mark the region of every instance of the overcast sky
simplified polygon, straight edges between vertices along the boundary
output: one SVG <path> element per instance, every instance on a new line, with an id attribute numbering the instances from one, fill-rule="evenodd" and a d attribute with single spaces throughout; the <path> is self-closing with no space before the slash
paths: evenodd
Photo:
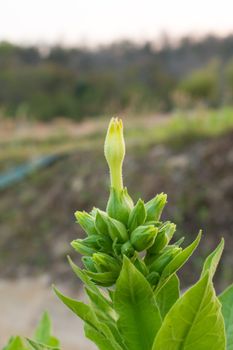
<path id="1" fill-rule="evenodd" d="M 43 43 L 47 44 L 60 43 L 70 45 L 84 43 L 92 45 L 111 42 L 116 39 L 129 38 L 136 40 L 151 39 L 158 38 L 162 32 L 167 32 L 173 37 L 179 37 L 185 34 L 202 35 L 210 32 L 222 35 L 233 31 L 233 0 L 160 0 L 81 0 L 0 0 L 0 40 L 8 40 L 21 43 Z"/>

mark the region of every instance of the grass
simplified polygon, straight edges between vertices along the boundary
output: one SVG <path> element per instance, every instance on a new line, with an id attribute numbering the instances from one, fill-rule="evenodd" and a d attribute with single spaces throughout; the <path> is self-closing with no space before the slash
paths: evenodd
<path id="1" fill-rule="evenodd" d="M 138 145 L 146 147 L 152 144 L 161 143 L 171 143 L 173 147 L 178 147 L 201 138 L 214 137 L 233 130 L 233 108 L 226 107 L 218 110 L 196 110 L 188 112 L 177 112 L 164 116 L 154 116 L 130 117 L 125 120 L 127 143 L 127 147 Z M 37 157 L 44 155 L 59 153 L 68 153 L 82 148 L 86 149 L 102 146 L 105 130 L 108 120 L 101 118 L 101 119 L 85 122 L 81 124 L 72 124 L 68 121 L 61 126 L 59 122 L 43 126 L 46 131 L 43 136 L 38 136 L 37 130 L 37 125 L 30 127 L 20 136 L 14 131 L 5 136 L 4 131 L 4 121 L 1 127 L 1 133 L 6 137 L 0 137 L 0 171 Z M 39 131 L 40 125 L 38 126 Z"/>

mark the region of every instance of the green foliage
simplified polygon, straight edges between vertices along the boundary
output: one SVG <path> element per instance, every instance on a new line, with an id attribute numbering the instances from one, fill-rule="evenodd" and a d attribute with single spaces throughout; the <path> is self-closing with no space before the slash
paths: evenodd
<path id="1" fill-rule="evenodd" d="M 119 149 L 119 142 L 112 142 L 117 137 L 108 134 L 105 147 L 110 146 L 107 156 L 111 177 L 111 189 L 106 211 L 95 208 L 89 213 L 79 211 L 75 213 L 78 222 L 86 233 L 86 237 L 72 241 L 73 248 L 83 255 L 83 269 L 74 264 L 69 257 L 70 264 L 74 272 L 83 282 L 88 299 L 87 303 L 66 296 L 54 287 L 55 294 L 72 312 L 83 320 L 85 333 L 88 339 L 94 342 L 100 350 L 207 350 L 233 350 L 233 287 L 231 286 L 217 298 L 212 281 L 224 248 L 224 239 L 205 260 L 199 280 L 183 294 L 180 293 L 180 283 L 177 272 L 190 258 L 200 243 L 202 232 L 198 234 L 196 239 L 186 247 L 182 247 L 183 239 L 172 242 L 176 227 L 173 223 L 163 220 L 162 212 L 167 200 L 166 195 L 161 193 L 145 204 L 140 198 L 135 205 L 122 182 L 122 164 L 124 156 L 122 152 L 120 162 L 112 162 Z M 11 338 L 4 350 L 59 350 L 59 341 L 51 335 L 51 322 L 46 312 L 38 325 L 33 340 L 25 340 L 18 337 Z M 112 119 L 113 133 L 118 132 L 118 141 L 123 137 L 123 125 L 116 119 Z"/>
<path id="2" fill-rule="evenodd" d="M 54 347 L 58 347 L 59 345 L 59 340 L 55 337 L 52 334 L 52 327 L 50 318 L 47 312 L 45 312 L 42 317 L 36 329 L 34 337 L 34 341 L 39 342 L 39 343 Z"/>
<path id="3" fill-rule="evenodd" d="M 179 85 L 178 89 L 192 101 L 190 102 L 203 102 L 212 105 L 216 104 L 218 102 L 219 84 L 218 80 L 219 78 L 218 74 L 219 64 L 216 62 L 212 62 L 202 69 L 193 72 L 188 76 L 181 81 Z"/>
<path id="4" fill-rule="evenodd" d="M 215 295 L 212 283 L 208 272 L 203 278 L 199 280 L 197 284 L 192 287 L 178 300 L 167 314 L 154 342 L 152 350 L 162 350 L 166 349 L 173 350 L 185 349 L 207 350 L 205 349 L 221 350 L 225 350 L 225 334 L 223 316 L 222 318 L 220 303 Z"/>
<path id="5" fill-rule="evenodd" d="M 193 242 L 185 248 L 181 247 L 183 239 L 171 244 L 170 242 L 175 232 L 175 224 L 161 221 L 161 215 L 166 202 L 166 195 L 160 194 L 146 204 L 140 199 L 135 205 L 125 205 L 129 202 L 124 197 L 126 190 L 116 178 L 112 183 L 118 184 L 110 189 L 110 210 L 104 211 L 94 208 L 91 212 L 77 215 L 81 225 L 87 233 L 87 238 L 77 240 L 72 243 L 75 249 L 84 254 L 89 253 L 83 260 L 86 269 L 81 269 L 70 260 L 71 266 L 75 273 L 83 282 L 89 300 L 88 304 L 70 298 L 55 289 L 57 295 L 65 305 L 84 321 L 85 334 L 91 340 L 102 350 L 192 350 L 204 350 L 208 349 L 219 350 L 232 349 L 232 305 L 232 286 L 217 299 L 212 281 L 224 248 L 223 239 L 219 245 L 205 260 L 200 278 L 195 285 L 191 286 L 184 294 L 180 296 L 180 282 L 176 272 L 186 263 L 200 243 L 201 231 Z M 98 237 L 108 239 L 109 245 L 101 245 Z M 117 176 L 122 177 L 120 163 Z M 88 249 L 77 247 L 77 242 Z M 111 174 L 113 165 L 109 165 Z M 113 143 L 111 147 L 119 147 Z M 119 123 L 115 120 L 110 122 Z"/>
<path id="6" fill-rule="evenodd" d="M 222 102 L 218 92 L 228 97 L 227 102 L 233 103 L 232 76 L 233 37 L 223 38 L 206 37 L 201 40 L 183 39 L 178 45 L 172 46 L 168 43 L 157 49 L 154 43 L 133 44 L 132 42 L 121 42 L 106 46 L 93 49 L 79 47 L 67 48 L 57 46 L 49 48 L 47 53 L 43 52 L 37 47 L 21 47 L 5 42 L 0 43 L 0 86 L 5 86 L 0 91 L 0 109 L 6 115 L 12 117 L 26 117 L 41 120 L 50 120 L 57 117 L 68 117 L 78 120 L 88 117 L 113 114 L 117 111 L 128 111 L 139 114 L 146 113 L 157 110 L 167 111 L 176 106 L 173 98 L 177 91 L 190 97 L 193 105 L 200 102 L 219 106 Z M 212 61 L 220 59 L 222 72 L 212 68 Z M 223 68 L 227 62 L 227 70 Z"/>
<path id="7" fill-rule="evenodd" d="M 219 299 L 222 306 L 222 313 L 224 318 L 227 341 L 227 350 L 232 350 L 233 348 L 233 301 L 233 285 L 230 285 L 219 297 Z"/>
<path id="8" fill-rule="evenodd" d="M 46 311 L 42 316 L 41 320 L 37 326 L 33 339 L 25 339 L 21 337 L 17 336 L 10 338 L 7 345 L 2 350 L 33 350 L 31 349 L 38 350 L 60 350 L 60 343 L 58 339 L 52 335 L 52 327 L 50 317 Z"/>
<path id="9" fill-rule="evenodd" d="M 125 343 L 129 350 L 139 350 L 143 349 L 147 350 L 151 349 L 154 338 L 161 325 L 161 317 L 152 288 L 145 278 L 125 256 L 121 273 L 117 281 L 114 296 L 114 308 L 119 316 L 117 323 L 118 328 L 123 337 Z"/>

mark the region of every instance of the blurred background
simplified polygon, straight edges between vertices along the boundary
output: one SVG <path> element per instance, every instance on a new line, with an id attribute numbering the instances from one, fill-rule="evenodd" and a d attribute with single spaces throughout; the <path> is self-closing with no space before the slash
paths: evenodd
<path id="1" fill-rule="evenodd" d="M 225 237 L 226 249 L 215 281 L 218 292 L 233 280 L 232 234 L 233 220 L 233 45 L 232 1 L 151 1 L 115 1 L 43 0 L 39 2 L 9 0 L 0 2 L 0 252 L 0 307 L 4 316 L 0 321 L 0 347 L 11 334 L 19 333 L 29 336 L 42 310 L 49 309 L 54 319 L 55 331 L 62 340 L 65 350 L 92 349 L 82 336 L 82 326 L 53 296 L 50 286 L 52 282 L 75 296 L 82 296 L 81 285 L 73 275 L 66 260 L 66 255 L 70 254 L 76 262 L 80 263 L 80 257 L 71 250 L 69 242 L 83 234 L 74 219 L 73 213 L 77 210 L 91 210 L 94 205 L 104 209 L 108 194 L 108 170 L 103 154 L 103 145 L 106 128 L 110 117 L 119 115 L 124 119 L 127 151 L 124 167 L 124 181 L 134 199 L 141 197 L 146 200 L 160 192 L 167 192 L 169 201 L 162 218 L 177 222 L 177 238 L 185 235 L 187 245 L 202 228 L 204 233 L 202 244 L 187 267 L 181 273 L 184 288 L 197 279 L 204 258 L 218 243 L 221 237 Z"/>

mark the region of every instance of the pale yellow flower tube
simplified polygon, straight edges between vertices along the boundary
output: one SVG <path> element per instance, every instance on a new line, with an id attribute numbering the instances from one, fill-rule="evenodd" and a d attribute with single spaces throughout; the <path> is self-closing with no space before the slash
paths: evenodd
<path id="1" fill-rule="evenodd" d="M 104 152 L 110 171 L 111 187 L 120 192 L 123 188 L 122 169 L 123 162 L 125 155 L 125 143 L 123 133 L 123 124 L 121 119 L 116 118 L 112 118 L 109 125 L 105 141 Z"/>

